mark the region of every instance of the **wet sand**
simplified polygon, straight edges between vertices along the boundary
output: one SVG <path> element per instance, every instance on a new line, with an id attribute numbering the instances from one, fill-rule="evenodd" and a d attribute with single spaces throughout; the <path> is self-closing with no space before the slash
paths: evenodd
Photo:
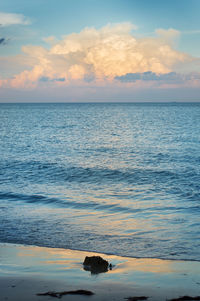
<path id="1" fill-rule="evenodd" d="M 37 296 L 37 293 L 43 293 L 51 291 L 59 292 L 77 290 L 81 289 L 91 291 L 95 294 L 90 296 L 72 295 L 66 295 L 62 296 L 61 300 L 88 300 L 92 301 L 103 300 L 127 300 L 124 298 L 135 297 L 148 296 L 150 301 L 158 301 L 167 300 L 185 295 L 196 296 L 200 296 L 200 262 L 190 261 L 179 261 L 155 259 L 141 259 L 124 257 L 71 250 L 7 244 L 0 244 L 0 300 L 21 301 L 44 300 L 56 300 L 58 299 L 50 296 Z M 94 255 L 99 255 L 107 260 L 113 265 L 113 269 L 105 273 L 93 274 L 83 269 L 83 263 L 85 256 L 91 256 Z"/>

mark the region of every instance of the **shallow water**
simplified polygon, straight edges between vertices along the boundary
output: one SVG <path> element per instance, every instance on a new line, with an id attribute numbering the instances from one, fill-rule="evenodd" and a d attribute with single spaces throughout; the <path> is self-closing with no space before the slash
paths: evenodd
<path id="1" fill-rule="evenodd" d="M 0 222 L 0 241 L 86 250 L 136 257 L 152 257 L 173 259 L 200 260 L 200 127 L 200 104 L 174 104 L 0 104 Z"/>

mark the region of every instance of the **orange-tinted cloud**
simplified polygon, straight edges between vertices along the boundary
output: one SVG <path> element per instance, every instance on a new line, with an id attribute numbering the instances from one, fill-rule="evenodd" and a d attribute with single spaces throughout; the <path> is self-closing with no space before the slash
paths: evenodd
<path id="1" fill-rule="evenodd" d="M 73 33 L 65 37 L 58 42 L 52 37 L 45 39 L 50 44 L 49 49 L 39 46 L 35 46 L 29 45 L 22 48 L 26 61 L 30 61 L 30 68 L 21 72 L 10 79 L 0 81 L 0 85 L 4 86 L 7 85 L 16 88 L 31 88 L 35 87 L 41 82 L 40 78 L 48 78 L 51 85 L 68 85 L 72 82 L 77 81 L 84 81 L 87 85 L 89 81 L 106 82 L 114 81 L 116 77 L 122 77 L 128 74 L 134 74 L 148 72 L 155 74 L 166 74 L 172 72 L 180 64 L 182 65 L 193 60 L 190 56 L 175 49 L 175 42 L 179 36 L 179 32 L 173 29 L 166 30 L 162 29 L 157 29 L 155 37 L 135 38 L 131 31 L 136 28 L 131 23 L 121 23 L 123 24 L 108 25 L 98 30 L 94 28 L 86 28 L 79 33 Z M 63 78 L 62 82 L 55 80 Z"/>

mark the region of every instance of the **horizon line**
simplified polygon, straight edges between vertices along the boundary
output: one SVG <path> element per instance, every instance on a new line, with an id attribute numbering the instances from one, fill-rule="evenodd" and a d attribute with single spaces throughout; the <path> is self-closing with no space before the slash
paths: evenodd
<path id="1" fill-rule="evenodd" d="M 107 104 L 105 103 L 112 104 L 135 104 L 163 104 L 169 103 L 172 104 L 177 104 L 181 103 L 194 104 L 200 103 L 200 100 L 196 100 L 198 101 L 57 101 L 59 102 L 53 101 L 25 101 L 27 102 L 20 101 L 12 102 L 14 101 L 2 102 L 0 100 L 0 104 Z"/>

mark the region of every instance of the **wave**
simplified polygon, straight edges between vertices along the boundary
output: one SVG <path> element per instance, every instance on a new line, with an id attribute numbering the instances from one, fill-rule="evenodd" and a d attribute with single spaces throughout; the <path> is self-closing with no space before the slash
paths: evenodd
<path id="1" fill-rule="evenodd" d="M 17 194 L 16 193 L 0 192 L 0 200 L 4 200 L 14 202 L 23 202 L 31 204 L 40 204 L 51 205 L 58 208 L 72 208 L 80 210 L 93 210 L 107 212 L 116 213 L 137 214 L 143 214 L 147 213 L 147 215 L 151 216 L 151 213 L 160 212 L 158 213 L 169 211 L 174 211 L 176 212 L 181 211 L 188 210 L 196 212 L 200 210 L 200 206 L 186 206 L 188 207 L 180 206 L 158 206 L 154 207 L 136 208 L 126 206 L 122 206 L 118 203 L 111 203 L 111 204 L 99 202 L 91 201 L 80 202 L 76 201 L 57 198 L 52 198 L 41 195 L 37 195 Z"/>
<path id="2" fill-rule="evenodd" d="M 91 185 L 92 190 L 103 188 L 114 187 L 121 185 L 122 192 L 124 187 L 128 187 L 130 188 L 139 186 L 148 198 L 149 194 L 162 194 L 188 201 L 199 201 L 200 181 L 200 177 L 198 170 L 185 168 L 184 170 L 163 169 L 161 168 L 133 167 L 117 169 L 98 167 L 99 166 L 92 167 L 61 165 L 59 163 L 51 162 L 43 163 L 39 161 L 31 161 L 27 162 L 17 161 L 12 162 L 0 162 L 0 183 L 10 186 L 19 186 L 36 184 L 65 186 L 70 184 L 73 189 L 77 189 L 77 185 Z M 62 203 L 66 201 L 61 201 Z"/>
<path id="3" fill-rule="evenodd" d="M 188 176 L 187 181 L 192 185 L 189 180 L 195 178 L 196 181 L 199 177 L 199 174 L 194 170 L 184 170 L 182 171 L 166 170 L 158 168 L 140 168 L 136 167 L 132 168 L 117 169 L 97 167 L 68 166 L 61 166 L 57 163 L 44 163 L 36 161 L 26 162 L 17 161 L 13 162 L 1 163 L 0 167 L 1 171 L 0 176 L 0 180 L 5 180 L 8 178 L 11 180 L 24 179 L 36 182 L 35 183 L 48 181 L 53 182 L 59 182 L 98 183 L 98 184 L 106 182 L 125 182 L 129 184 L 148 184 L 157 182 L 164 183 L 174 181 L 185 181 L 185 177 Z"/>
<path id="4" fill-rule="evenodd" d="M 21 247 L 37 247 L 46 248 L 50 250 L 52 249 L 63 250 L 77 251 L 84 252 L 88 252 L 88 254 L 92 253 L 96 253 L 104 255 L 121 257 L 122 258 L 127 259 L 125 258 L 136 259 L 158 259 L 164 261 L 170 261 L 175 262 L 173 261 L 184 262 L 200 262 L 200 259 L 196 259 L 190 258 L 192 259 L 184 258 L 175 258 L 168 256 L 170 257 L 148 256 L 137 256 L 125 255 L 120 253 L 108 252 L 98 252 L 96 249 L 92 250 L 77 248 L 70 248 L 55 246 L 51 246 L 47 244 L 34 244 L 28 243 L 12 242 L 8 242 L 0 241 L 0 246 Z"/>

